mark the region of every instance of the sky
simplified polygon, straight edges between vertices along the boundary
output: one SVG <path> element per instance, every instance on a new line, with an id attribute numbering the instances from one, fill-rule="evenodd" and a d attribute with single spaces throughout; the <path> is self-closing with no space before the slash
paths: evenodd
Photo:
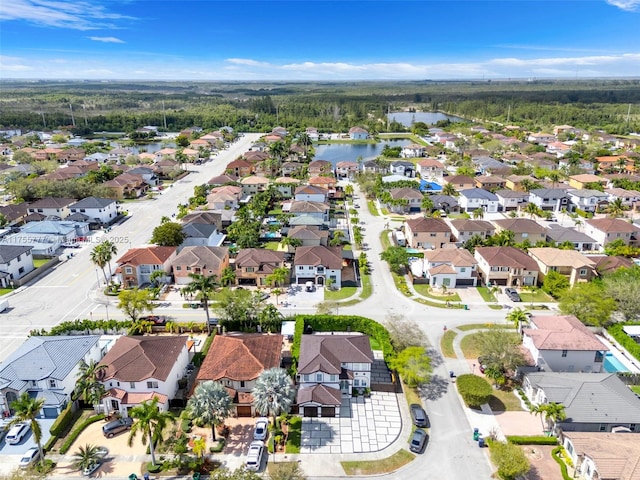
<path id="1" fill-rule="evenodd" d="M 192 80 L 197 81 L 312 81 L 577 78 L 610 77 L 640 77 L 640 0 L 495 0 L 410 0 L 327 1 L 323 0 L 263 1 L 227 0 L 223 2 L 204 0 L 1 0 L 0 5 L 0 79 Z"/>

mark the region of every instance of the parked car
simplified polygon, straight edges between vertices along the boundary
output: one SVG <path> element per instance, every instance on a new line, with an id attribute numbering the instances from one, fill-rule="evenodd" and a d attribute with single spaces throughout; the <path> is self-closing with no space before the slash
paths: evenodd
<path id="1" fill-rule="evenodd" d="M 508 296 L 511 301 L 516 302 L 521 302 L 521 299 L 518 293 L 515 289 L 511 288 L 505 288 L 504 293 Z"/>
<path id="2" fill-rule="evenodd" d="M 422 453 L 426 444 L 428 436 L 424 430 L 420 429 L 416 429 L 412 437 L 410 444 L 410 450 L 415 453 Z"/>
<path id="3" fill-rule="evenodd" d="M 483 357 L 478 357 L 478 362 L 480 373 L 482 373 L 484 374 L 487 367 L 486 363 Z"/>
<path id="4" fill-rule="evenodd" d="M 105 437 L 110 438 L 116 434 L 128 430 L 130 430 L 133 423 L 133 419 L 129 417 L 125 417 L 110 422 L 106 424 L 102 427 L 103 433 Z"/>
<path id="5" fill-rule="evenodd" d="M 428 421 L 426 413 L 424 409 L 420 405 L 416 404 L 412 404 L 410 407 L 411 416 L 414 424 L 418 427 L 428 427 Z"/>
<path id="6" fill-rule="evenodd" d="M 311 281 L 307 281 L 305 284 L 305 288 L 306 292 L 313 292 L 314 288 L 314 283 Z"/>
<path id="7" fill-rule="evenodd" d="M 268 433 L 268 418 L 264 417 L 259 417 L 256 421 L 254 432 L 254 440 L 266 440 Z"/>
<path id="8" fill-rule="evenodd" d="M 7 434 L 5 440 L 7 444 L 12 445 L 19 444 L 22 440 L 27 434 L 30 430 L 29 424 L 25 423 L 18 423 L 11 428 Z"/>
<path id="9" fill-rule="evenodd" d="M 261 468 L 262 459 L 264 448 L 264 442 L 257 440 L 250 443 L 249 449 L 247 454 L 246 465 L 246 469 L 250 471 L 257 471 Z"/>
<path id="10" fill-rule="evenodd" d="M 82 475 L 85 476 L 89 476 L 93 473 L 101 466 L 102 462 L 102 460 L 96 460 L 88 466 L 87 467 L 83 469 Z"/>
<path id="11" fill-rule="evenodd" d="M 40 455 L 38 447 L 33 447 L 28 449 L 25 453 L 21 459 L 19 464 L 20 468 L 27 468 L 32 465 L 35 461 L 39 459 Z"/>

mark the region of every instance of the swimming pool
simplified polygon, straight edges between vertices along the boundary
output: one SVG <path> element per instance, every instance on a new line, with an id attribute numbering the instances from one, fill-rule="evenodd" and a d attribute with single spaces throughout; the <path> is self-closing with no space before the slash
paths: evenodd
<path id="1" fill-rule="evenodd" d="M 605 370 L 610 373 L 621 372 L 628 372 L 629 370 L 610 352 L 606 353 L 603 365 Z"/>

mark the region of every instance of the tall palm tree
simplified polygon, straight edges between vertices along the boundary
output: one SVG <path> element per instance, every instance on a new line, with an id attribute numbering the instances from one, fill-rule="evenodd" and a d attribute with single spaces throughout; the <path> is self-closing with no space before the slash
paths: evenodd
<path id="1" fill-rule="evenodd" d="M 82 396 L 87 403 L 91 403 L 95 408 L 100 402 L 105 392 L 105 386 L 100 382 L 107 365 L 101 365 L 93 359 L 87 364 L 84 359 L 80 361 L 78 374 L 76 375 L 77 381 L 75 391 L 76 395 Z"/>
<path id="2" fill-rule="evenodd" d="M 621 198 L 615 198 L 609 205 L 607 210 L 609 215 L 614 218 L 621 217 L 626 209 Z"/>
<path id="3" fill-rule="evenodd" d="M 218 284 L 215 275 L 210 276 L 206 276 L 198 274 L 190 273 L 191 282 L 187 286 L 183 288 L 183 293 L 193 294 L 197 293 L 201 299 L 203 307 L 205 311 L 207 324 L 207 330 L 210 334 L 210 317 L 208 308 L 209 304 L 208 303 L 211 296 L 215 290 Z"/>
<path id="4" fill-rule="evenodd" d="M 31 398 L 27 392 L 23 392 L 18 399 L 11 403 L 10 407 L 15 412 L 13 420 L 8 424 L 11 426 L 20 423 L 25 423 L 29 424 L 39 451 L 39 462 L 42 463 L 44 458 L 41 442 L 42 438 L 42 430 L 40 424 L 37 419 L 39 416 L 44 404 L 44 399 Z"/>
<path id="5" fill-rule="evenodd" d="M 256 381 L 255 387 L 252 392 L 255 408 L 260 414 L 273 416 L 274 427 L 276 418 L 280 413 L 288 413 L 294 401 L 295 392 L 292 381 L 285 369 L 277 368 L 272 368 L 262 372 Z"/>
<path id="6" fill-rule="evenodd" d="M 431 213 L 431 212 L 434 208 L 434 204 L 431 198 L 427 195 L 425 195 L 422 200 L 421 203 L 421 207 L 425 212 L 427 214 Z"/>
<path id="7" fill-rule="evenodd" d="M 335 230 L 331 239 L 329 243 L 330 246 L 338 246 L 342 245 L 344 234 L 341 230 Z"/>
<path id="8" fill-rule="evenodd" d="M 481 208 L 476 208 L 472 213 L 474 219 L 483 219 L 484 217 L 484 210 Z"/>
<path id="9" fill-rule="evenodd" d="M 206 381 L 199 384 L 195 389 L 187 404 L 187 411 L 191 419 L 201 425 L 210 426 L 212 431 L 212 439 L 216 440 L 215 427 L 224 424 L 224 420 L 230 416 L 232 409 L 232 401 L 227 390 L 220 383 L 212 381 Z"/>
<path id="10" fill-rule="evenodd" d="M 506 320 L 513 322 L 518 329 L 524 322 L 525 324 L 528 320 L 528 317 L 524 309 L 516 308 L 510 311 L 506 316 Z"/>
<path id="11" fill-rule="evenodd" d="M 541 212 L 539 207 L 536 204 L 532 203 L 528 203 L 523 209 L 525 213 L 529 214 L 532 220 L 534 216 L 539 216 Z"/>
<path id="12" fill-rule="evenodd" d="M 78 450 L 74 453 L 72 458 L 73 460 L 72 467 L 81 470 L 83 470 L 93 465 L 99 461 L 101 457 L 100 448 L 91 444 L 85 444 L 85 446 L 80 446 Z"/>
<path id="13" fill-rule="evenodd" d="M 228 286 L 235 282 L 236 276 L 235 272 L 234 271 L 231 267 L 225 267 L 222 271 L 221 273 L 220 282 L 222 286 Z"/>
<path id="14" fill-rule="evenodd" d="M 160 411 L 158 405 L 158 398 L 154 397 L 151 401 L 144 402 L 132 408 L 129 412 L 130 417 L 136 420 L 131 427 L 130 434 L 128 440 L 128 445 L 131 446 L 138 432 L 142 433 L 142 439 L 143 445 L 146 445 L 148 440 L 152 464 L 156 466 L 155 455 L 155 443 L 162 440 L 162 434 L 167 425 L 173 422 L 174 417 L 172 413 Z"/>
<path id="15" fill-rule="evenodd" d="M 289 277 L 289 270 L 285 267 L 278 267 L 267 277 L 267 281 L 270 286 L 280 287 L 286 282 Z"/>
<path id="16" fill-rule="evenodd" d="M 105 279 L 105 283 L 108 284 L 108 281 L 105 269 L 107 263 L 102 252 L 99 244 L 92 249 L 90 255 L 90 259 L 93 264 L 99 267 L 102 271 L 103 275 Z"/>
<path id="17" fill-rule="evenodd" d="M 566 419 L 566 412 L 563 404 L 552 402 L 550 403 L 540 404 L 534 407 L 530 412 L 535 415 L 540 415 L 544 430 L 544 424 L 546 421 L 546 430 L 550 431 L 556 423 L 565 419 Z"/>
<path id="18" fill-rule="evenodd" d="M 109 278 L 112 278 L 112 272 L 110 263 L 113 259 L 113 257 L 117 254 L 118 250 L 117 246 L 113 242 L 106 240 L 100 243 L 102 254 L 107 265 L 109 270 L 109 274 L 110 274 Z"/>

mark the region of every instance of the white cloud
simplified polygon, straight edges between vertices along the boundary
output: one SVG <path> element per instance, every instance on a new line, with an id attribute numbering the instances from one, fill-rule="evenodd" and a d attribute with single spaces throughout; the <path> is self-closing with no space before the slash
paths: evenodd
<path id="1" fill-rule="evenodd" d="M 86 38 L 88 38 L 91 40 L 100 42 L 109 43 L 116 43 L 123 44 L 126 43 L 122 40 L 118 38 L 114 37 L 106 37 L 90 36 Z"/>
<path id="2" fill-rule="evenodd" d="M 64 28 L 79 30 L 88 30 L 106 28 L 119 28 L 114 20 L 132 19 L 125 16 L 108 12 L 103 6 L 81 1 L 77 2 L 73 1 L 22 0 L 21 0 L 0 2 L 0 20 L 11 21 L 23 21 L 40 26 Z"/>
<path id="3" fill-rule="evenodd" d="M 632 12 L 637 11 L 640 6 L 640 0 L 606 0 L 607 3 L 611 5 L 619 8 L 623 10 Z"/>

